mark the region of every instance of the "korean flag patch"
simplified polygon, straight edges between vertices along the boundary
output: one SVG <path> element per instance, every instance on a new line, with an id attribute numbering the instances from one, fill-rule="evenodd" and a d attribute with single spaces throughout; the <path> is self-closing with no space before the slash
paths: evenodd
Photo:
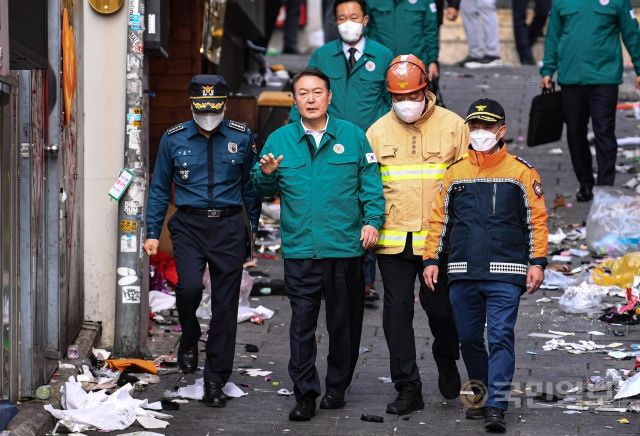
<path id="1" fill-rule="evenodd" d="M 366 153 L 366 158 L 368 163 L 376 163 L 378 162 L 376 157 L 374 153 Z"/>
<path id="2" fill-rule="evenodd" d="M 430 3 L 430 5 L 429 6 L 432 13 L 437 13 L 437 7 L 435 3 Z"/>

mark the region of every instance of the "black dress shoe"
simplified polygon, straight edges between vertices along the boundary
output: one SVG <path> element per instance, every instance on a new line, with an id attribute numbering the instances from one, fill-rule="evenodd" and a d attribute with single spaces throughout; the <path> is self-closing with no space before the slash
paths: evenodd
<path id="1" fill-rule="evenodd" d="M 386 413 L 391 414 L 404 415 L 424 408 L 424 404 L 421 391 L 422 383 L 407 383 L 400 387 L 396 400 L 395 400 L 387 405 Z"/>
<path id="2" fill-rule="evenodd" d="M 224 383 L 205 382 L 204 387 L 204 395 L 202 401 L 206 406 L 211 407 L 225 407 L 228 398 L 223 392 Z"/>
<path id="3" fill-rule="evenodd" d="M 485 430 L 488 432 L 497 432 L 501 433 L 506 431 L 506 426 L 504 418 L 504 410 L 499 408 L 491 407 L 487 407 L 485 410 Z"/>
<path id="4" fill-rule="evenodd" d="M 592 200 L 593 198 L 592 186 L 581 185 L 576 195 L 576 200 L 579 202 L 587 202 Z"/>
<path id="5" fill-rule="evenodd" d="M 439 365 L 439 371 L 438 384 L 439 390 L 443 397 L 449 400 L 456 399 L 459 395 L 461 387 L 461 379 L 455 361 L 451 361 L 445 365 Z"/>
<path id="6" fill-rule="evenodd" d="M 289 415 L 289 421 L 308 421 L 315 416 L 315 410 L 316 406 L 315 399 L 308 397 L 303 397 L 297 401 L 296 405 L 291 411 Z"/>
<path id="7" fill-rule="evenodd" d="M 344 399 L 334 394 L 327 393 L 322 399 L 320 403 L 320 409 L 339 409 L 344 407 L 345 403 Z"/>
<path id="8" fill-rule="evenodd" d="M 198 351 L 197 344 L 190 347 L 186 347 L 183 349 L 182 345 L 179 346 L 178 351 L 178 364 L 181 370 L 185 373 L 193 373 L 197 369 L 198 361 Z"/>
<path id="9" fill-rule="evenodd" d="M 472 408 L 466 409 L 465 414 L 465 418 L 467 419 L 476 420 L 485 418 L 485 408 L 483 407 L 481 408 Z"/>

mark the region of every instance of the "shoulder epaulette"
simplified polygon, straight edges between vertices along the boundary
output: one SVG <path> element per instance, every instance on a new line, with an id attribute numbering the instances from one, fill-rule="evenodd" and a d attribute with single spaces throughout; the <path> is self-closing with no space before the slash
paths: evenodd
<path id="1" fill-rule="evenodd" d="M 177 132 L 182 130 L 186 128 L 185 127 L 182 123 L 179 123 L 167 129 L 167 134 L 170 135 Z"/>
<path id="2" fill-rule="evenodd" d="M 515 160 L 519 161 L 520 162 L 526 166 L 530 169 L 531 169 L 535 168 L 525 160 L 519 156 L 515 156 Z"/>
<path id="3" fill-rule="evenodd" d="M 245 123 L 237 122 L 232 120 L 228 120 L 228 127 L 242 132 L 246 132 L 247 128 L 247 126 Z"/>
<path id="4" fill-rule="evenodd" d="M 466 153 L 465 153 L 458 159 L 452 163 L 450 164 L 448 168 L 449 168 L 454 165 L 468 158 L 468 154 Z"/>

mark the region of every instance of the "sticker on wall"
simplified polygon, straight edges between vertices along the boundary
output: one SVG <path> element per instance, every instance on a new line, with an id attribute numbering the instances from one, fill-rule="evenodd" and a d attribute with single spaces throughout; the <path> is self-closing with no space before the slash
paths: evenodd
<path id="1" fill-rule="evenodd" d="M 120 231 L 123 233 L 136 233 L 138 228 L 138 226 L 137 221 L 129 220 L 121 220 L 120 223 Z"/>
<path id="2" fill-rule="evenodd" d="M 128 253 L 137 252 L 138 247 L 137 246 L 137 239 L 136 235 L 122 235 L 120 245 L 120 251 L 124 253 Z"/>
<path id="3" fill-rule="evenodd" d="M 131 46 L 131 51 L 134 53 L 138 54 L 142 54 L 144 50 L 143 42 L 136 31 L 130 31 L 129 34 L 129 38 L 128 36 Z"/>
<path id="4" fill-rule="evenodd" d="M 134 216 L 138 214 L 138 211 L 140 206 L 139 202 L 133 200 L 129 200 L 124 202 L 124 205 L 123 209 L 124 213 L 130 216 Z"/>
<path id="5" fill-rule="evenodd" d="M 134 269 L 126 267 L 118 267 L 117 270 L 117 274 L 120 276 L 136 276 L 136 272 Z"/>
<path id="6" fill-rule="evenodd" d="M 118 285 L 121 286 L 128 286 L 134 284 L 140 279 L 136 276 L 124 276 L 118 280 Z"/>
<path id="7" fill-rule="evenodd" d="M 134 175 L 131 171 L 127 169 L 123 169 L 118 178 L 113 185 L 110 190 L 108 194 L 113 200 L 119 201 L 123 194 L 132 182 Z"/>
<path id="8" fill-rule="evenodd" d="M 139 304 L 141 300 L 140 286 L 123 286 L 122 291 L 122 303 L 129 304 Z"/>

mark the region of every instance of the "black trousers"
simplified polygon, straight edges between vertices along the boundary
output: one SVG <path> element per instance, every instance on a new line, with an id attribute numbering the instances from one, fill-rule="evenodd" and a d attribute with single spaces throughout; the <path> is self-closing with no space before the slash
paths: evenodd
<path id="1" fill-rule="evenodd" d="M 220 218 L 214 218 L 177 211 L 167 224 L 171 234 L 178 276 L 176 291 L 176 303 L 182 332 L 181 347 L 189 347 L 197 344 L 201 334 L 200 324 L 195 314 L 202 298 L 203 276 L 206 264 L 208 264 L 211 278 L 211 302 L 212 316 L 206 346 L 206 357 L 203 376 L 206 382 L 225 383 L 231 375 L 234 360 L 239 292 L 245 255 L 245 231 L 243 219 L 241 214 Z"/>
<path id="2" fill-rule="evenodd" d="M 321 392 L 319 377 L 315 364 L 317 349 L 315 333 L 322 295 L 325 297 L 327 330 L 329 335 L 329 351 L 327 359 L 326 392 L 342 398 L 352 379 L 359 353 L 364 307 L 363 258 L 308 259 L 284 259 L 285 285 L 292 311 L 290 330 L 290 348 L 289 373 L 294 385 L 294 392 L 297 400 L 306 395 L 316 398 Z"/>
<path id="3" fill-rule="evenodd" d="M 286 13 L 284 29 L 284 48 L 291 48 L 297 47 L 299 22 L 301 5 L 302 0 L 266 0 L 265 7 L 265 38 L 255 42 L 262 47 L 268 47 L 270 41 L 274 31 L 279 11 L 282 5 L 285 4 L 287 8 Z"/>
<path id="4" fill-rule="evenodd" d="M 459 359 L 459 343 L 450 302 L 446 276 L 446 272 L 441 272 L 435 292 L 427 288 L 422 275 L 423 270 L 422 257 L 413 255 L 412 246 L 412 237 L 409 232 L 403 253 L 392 255 L 378 254 L 378 263 L 384 287 L 383 328 L 390 355 L 390 365 L 391 379 L 399 391 L 405 383 L 420 383 L 419 371 L 416 361 L 416 351 L 413 324 L 415 295 L 414 290 L 416 275 L 420 282 L 420 302 L 428 317 L 429 326 L 434 338 L 432 349 L 433 356 L 438 367 L 449 365 L 454 361 Z"/>
<path id="5" fill-rule="evenodd" d="M 527 15 L 527 7 L 530 0 L 512 0 L 513 27 L 516 44 L 516 48 L 521 62 L 529 61 L 533 61 L 533 57 L 531 48 L 535 42 L 542 34 L 543 29 L 546 23 L 551 6 L 551 0 L 534 0 L 535 7 L 534 12 L 534 18 L 528 25 L 526 21 Z"/>
<path id="6" fill-rule="evenodd" d="M 598 167 L 596 185 L 613 185 L 615 178 L 615 166 L 617 155 L 617 142 L 615 134 L 616 108 L 618 93 L 618 85 L 562 85 L 561 91 L 563 116 L 567 127 L 567 141 L 575 174 L 580 184 L 593 187 L 594 183 L 592 168 L 592 159 L 587 138 L 587 127 L 590 116 L 595 137 L 596 158 Z"/>

